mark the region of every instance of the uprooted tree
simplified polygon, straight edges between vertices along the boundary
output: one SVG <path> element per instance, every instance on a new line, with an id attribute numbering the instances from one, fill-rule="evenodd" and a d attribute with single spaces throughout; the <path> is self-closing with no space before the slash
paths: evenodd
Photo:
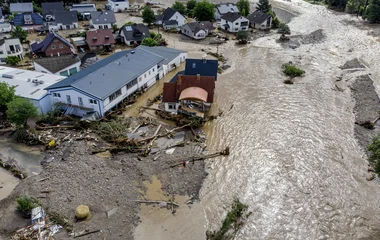
<path id="1" fill-rule="evenodd" d="M 278 28 L 277 33 L 281 34 L 280 40 L 288 40 L 289 38 L 284 35 L 290 35 L 291 33 L 290 29 L 288 25 L 284 23 L 280 23 Z"/>

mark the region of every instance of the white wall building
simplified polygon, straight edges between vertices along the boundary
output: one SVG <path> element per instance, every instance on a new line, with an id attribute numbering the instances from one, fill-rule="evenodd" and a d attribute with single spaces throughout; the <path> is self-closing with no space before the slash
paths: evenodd
<path id="1" fill-rule="evenodd" d="M 0 64 L 5 64 L 5 59 L 9 56 L 16 56 L 20 58 L 20 59 L 24 59 L 24 53 L 22 45 L 19 39 L 17 38 L 5 38 L 0 40 Z"/>
<path id="2" fill-rule="evenodd" d="M 63 56 L 44 58 L 35 59 L 33 62 L 34 63 L 35 71 L 44 73 L 48 73 L 63 76 L 70 76 L 80 71 L 81 61 L 81 60 L 78 56 L 68 55 L 63 55 Z"/>
<path id="3" fill-rule="evenodd" d="M 6 22 L 0 22 L 0 33 L 7 33 L 11 32 L 12 28 L 11 24 L 10 24 Z"/>
<path id="4" fill-rule="evenodd" d="M 221 21 L 220 26 L 221 24 L 221 29 L 226 30 L 226 31 L 235 33 L 239 31 L 247 31 L 249 27 L 249 20 L 246 18 L 237 13 L 232 13 L 228 12 L 230 13 L 225 14 L 221 17 Z"/>
<path id="5" fill-rule="evenodd" d="M 129 7 L 129 1 L 127 0 L 108 0 L 108 4 L 106 4 L 106 9 L 115 12 L 123 11 L 128 9 Z"/>
<path id="6" fill-rule="evenodd" d="M 164 10 L 164 12 L 160 15 L 156 15 L 156 25 L 162 25 L 165 23 L 170 23 L 169 27 L 178 27 L 183 26 L 186 22 L 186 18 L 177 11 L 171 8 L 168 8 Z M 175 26 L 172 21 L 176 21 L 177 23 L 177 25 Z"/>
<path id="7" fill-rule="evenodd" d="M 229 12 L 235 13 L 239 13 L 239 11 L 237 5 L 232 3 L 221 3 L 223 4 L 219 4 L 215 5 L 215 19 L 218 20 L 225 14 Z"/>
<path id="8" fill-rule="evenodd" d="M 112 27 L 116 22 L 116 18 L 114 12 L 110 11 L 99 11 L 95 12 L 92 12 L 91 14 L 90 25 L 94 27 L 96 29 L 112 29 Z"/>
<path id="9" fill-rule="evenodd" d="M 40 113 L 44 114 L 50 111 L 52 107 L 50 98 L 45 88 L 64 79 L 66 77 L 26 70 L 0 66 L 0 82 L 5 82 L 11 86 L 15 86 L 15 91 L 16 95 L 27 99 L 35 105 Z"/>

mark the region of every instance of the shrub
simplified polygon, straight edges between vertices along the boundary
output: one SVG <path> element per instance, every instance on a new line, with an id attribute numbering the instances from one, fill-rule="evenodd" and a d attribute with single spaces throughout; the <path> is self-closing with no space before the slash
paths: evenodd
<path id="1" fill-rule="evenodd" d="M 21 213 L 23 217 L 25 217 L 30 218 L 31 214 L 31 211 L 33 208 L 41 206 L 41 205 L 40 201 L 36 198 L 27 196 L 23 196 L 16 199 L 17 207 L 17 211 L 18 209 Z"/>
<path id="2" fill-rule="evenodd" d="M 141 41 L 141 45 L 150 46 L 148 47 L 157 46 L 158 42 L 157 44 L 157 41 L 151 38 L 144 38 L 142 42 Z"/>
<path id="3" fill-rule="evenodd" d="M 380 136 L 379 136 L 372 138 L 372 142 L 368 147 L 368 151 L 370 151 L 369 161 L 373 164 L 375 169 L 376 173 L 380 174 Z"/>
<path id="4" fill-rule="evenodd" d="M 297 77 L 302 75 L 306 72 L 301 69 L 300 69 L 293 65 L 289 64 L 284 64 L 283 67 L 283 71 L 285 74 L 286 75 L 292 78 L 295 77 Z"/>
<path id="5" fill-rule="evenodd" d="M 38 116 L 38 111 L 36 107 L 28 100 L 23 98 L 17 97 L 15 97 L 12 101 L 7 104 L 7 112 L 6 110 L 7 117 L 10 122 L 15 124 L 19 126 L 25 124 L 26 120 L 31 117 L 35 117 Z"/>
<path id="6" fill-rule="evenodd" d="M 283 83 L 288 84 L 294 84 L 292 80 L 290 79 L 288 79 L 283 81 L 285 82 Z"/>

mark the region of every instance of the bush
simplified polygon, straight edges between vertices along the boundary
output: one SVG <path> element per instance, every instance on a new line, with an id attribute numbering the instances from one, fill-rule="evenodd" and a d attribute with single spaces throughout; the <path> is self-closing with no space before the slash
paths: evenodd
<path id="1" fill-rule="evenodd" d="M 37 198 L 26 196 L 22 197 L 20 197 L 16 199 L 17 206 L 17 210 L 20 211 L 23 217 L 30 218 L 31 216 L 31 211 L 33 208 L 41 206 L 41 205 L 40 201 Z"/>
<path id="2" fill-rule="evenodd" d="M 6 63 L 11 65 L 14 66 L 18 64 L 21 60 L 19 57 L 15 56 L 8 56 L 5 60 Z"/>
<path id="3" fill-rule="evenodd" d="M 375 170 L 377 174 L 380 174 L 380 136 L 378 136 L 372 139 L 372 143 L 368 146 L 368 151 L 370 151 L 369 161 L 374 165 Z"/>
<path id="4" fill-rule="evenodd" d="M 249 38 L 249 35 L 247 31 L 238 31 L 236 35 L 236 37 L 239 42 L 239 43 L 244 44 L 246 44 Z"/>
<path id="5" fill-rule="evenodd" d="M 23 98 L 17 97 L 15 97 L 12 101 L 7 104 L 7 112 L 6 110 L 7 117 L 10 122 L 15 124 L 19 126 L 25 124 L 26 120 L 31 117 L 35 117 L 38 116 L 38 111 L 36 107 L 28 100 Z"/>
<path id="6" fill-rule="evenodd" d="M 158 42 L 157 44 L 157 41 L 151 38 L 144 38 L 142 42 L 141 41 L 141 45 L 150 46 L 148 47 L 157 46 Z"/>
<path id="7" fill-rule="evenodd" d="M 289 64 L 284 64 L 283 67 L 283 71 L 285 74 L 286 75 L 292 78 L 295 77 L 297 77 L 302 75 L 306 72 L 301 69 L 300 69 L 293 65 Z"/>

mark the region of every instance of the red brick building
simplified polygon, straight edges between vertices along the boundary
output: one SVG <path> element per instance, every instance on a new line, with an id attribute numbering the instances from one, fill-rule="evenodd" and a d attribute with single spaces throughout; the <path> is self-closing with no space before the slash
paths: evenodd
<path id="1" fill-rule="evenodd" d="M 66 39 L 54 32 L 52 32 L 47 35 L 44 40 L 38 43 L 36 42 L 30 45 L 33 53 L 40 56 L 44 56 L 48 57 L 64 55 L 73 53 L 74 49 L 72 45 Z"/>
<path id="2" fill-rule="evenodd" d="M 110 50 L 114 47 L 115 41 L 111 29 L 100 29 L 102 30 L 88 31 L 86 33 L 86 41 L 89 47 L 89 49 L 94 51 L 103 49 Z"/>

